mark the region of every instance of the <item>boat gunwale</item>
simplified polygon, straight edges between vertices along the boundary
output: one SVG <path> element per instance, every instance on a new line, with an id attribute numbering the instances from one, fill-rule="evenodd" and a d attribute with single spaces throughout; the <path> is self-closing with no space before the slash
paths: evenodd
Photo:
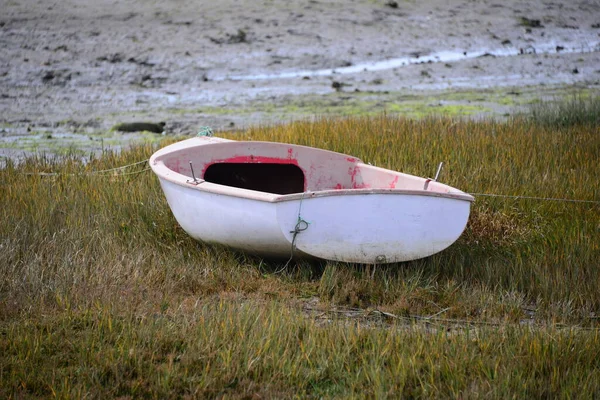
<path id="1" fill-rule="evenodd" d="M 149 162 L 151 168 L 158 177 L 173 183 L 179 186 L 203 192 L 274 203 L 299 200 L 309 198 L 350 195 L 368 195 L 375 194 L 398 195 L 417 195 L 430 197 L 445 198 L 474 202 L 475 198 L 471 195 L 446 184 L 457 192 L 438 192 L 423 190 L 387 188 L 372 188 L 330 189 L 315 191 L 308 191 L 283 195 L 234 187 L 208 182 L 203 179 L 197 179 L 195 183 L 190 177 L 172 170 L 166 166 L 162 157 L 173 151 L 180 150 L 184 142 L 196 141 L 198 139 L 205 139 L 204 143 L 195 143 L 192 147 L 197 147 L 226 142 L 245 142 L 254 144 L 267 143 L 275 143 L 281 145 L 290 145 L 285 143 L 262 141 L 235 141 L 213 137 L 208 138 L 193 138 L 172 144 L 160 149 L 151 156 Z M 354 158 L 357 164 L 368 165 L 356 157 L 323 149 L 316 150 L 338 154 Z M 315 149 L 309 146 L 292 144 L 291 146 Z M 396 172 L 380 167 L 375 168 Z"/>
<path id="2" fill-rule="evenodd" d="M 418 190 L 387 188 L 332 189 L 316 191 L 308 191 L 283 195 L 234 187 L 208 182 L 202 179 L 197 179 L 197 183 L 193 182 L 189 177 L 175 172 L 169 169 L 160 161 L 151 166 L 153 170 L 161 179 L 166 180 L 179 186 L 197 191 L 229 196 L 273 203 L 298 200 L 310 198 L 350 195 L 370 195 L 374 194 L 397 195 L 417 195 L 431 197 L 446 198 L 474 202 L 475 198 L 471 195 L 463 192 L 457 193 L 446 193 L 423 190 Z M 163 168 L 178 176 L 167 176 L 159 172 Z M 186 177 L 185 181 L 180 177 Z"/>

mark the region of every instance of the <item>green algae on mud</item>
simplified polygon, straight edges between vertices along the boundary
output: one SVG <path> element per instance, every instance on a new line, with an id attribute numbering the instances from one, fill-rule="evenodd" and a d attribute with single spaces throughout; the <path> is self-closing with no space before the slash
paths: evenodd
<path id="1" fill-rule="evenodd" d="M 385 112 L 413 118 L 421 118 L 432 115 L 459 116 L 471 116 L 491 113 L 493 109 L 475 104 L 462 104 L 463 100 L 456 96 L 457 100 L 448 100 L 448 104 L 439 104 L 446 100 L 446 96 L 442 95 L 435 97 L 431 96 L 423 97 L 416 95 L 408 95 L 401 93 L 392 93 L 391 92 L 339 92 L 321 95 L 309 95 L 288 97 L 280 100 L 279 104 L 258 100 L 247 106 L 234 105 L 227 107 L 202 107 L 194 109 L 163 109 L 165 113 L 182 114 L 200 114 L 206 116 L 237 116 L 260 115 L 266 120 L 270 120 L 274 117 L 286 117 L 290 120 L 297 119 L 303 119 L 318 116 L 372 116 Z"/>
<path id="2" fill-rule="evenodd" d="M 208 125 L 220 130 L 240 130 L 255 125 L 270 125 L 302 120 L 312 120 L 321 116 L 376 116 L 382 113 L 392 116 L 411 118 L 425 118 L 437 116 L 471 118 L 505 118 L 527 111 L 530 105 L 542 101 L 571 97 L 575 95 L 582 99 L 599 94 L 598 89 L 574 86 L 518 87 L 479 89 L 453 89 L 441 91 L 397 92 L 382 90 L 344 90 L 322 94 L 311 94 L 283 96 L 275 100 L 258 97 L 249 102 L 231 103 L 225 106 L 172 107 L 143 111 L 114 113 L 106 117 L 108 121 L 120 121 L 144 119 L 166 121 L 166 133 L 170 135 L 177 134 L 194 134 L 199 126 Z M 72 128 L 73 120 L 58 122 L 57 127 L 31 126 L 32 133 L 6 123 L 0 130 L 0 147 L 9 150 L 11 154 L 18 154 L 17 151 L 61 153 L 68 151 L 82 153 L 99 152 L 107 148 L 122 148 L 136 142 L 159 141 L 161 136 L 149 133 L 119 133 L 91 127 Z M 94 120 L 94 124 L 101 125 L 102 121 Z"/>
<path id="3" fill-rule="evenodd" d="M 186 118 L 235 121 L 234 129 L 239 129 L 254 124 L 269 124 L 309 119 L 320 116 L 375 116 L 382 113 L 410 118 L 423 118 L 434 116 L 482 118 L 495 117 L 506 117 L 525 110 L 528 105 L 539 100 L 540 96 L 545 99 L 569 96 L 575 93 L 589 94 L 596 90 L 572 86 L 564 87 L 548 87 L 528 87 L 481 89 L 452 89 L 440 91 L 408 92 L 392 92 L 384 90 L 344 90 L 322 94 L 307 94 L 281 97 L 275 101 L 258 97 L 248 104 L 232 104 L 222 107 L 209 106 L 194 108 L 165 108 L 159 111 L 164 115 L 173 115 L 173 119 Z"/>
<path id="4" fill-rule="evenodd" d="M 100 153 L 108 149 L 117 150 L 128 147 L 134 144 L 153 143 L 157 143 L 164 139 L 164 137 L 150 132 L 142 132 L 125 134 L 113 132 L 75 133 L 49 133 L 40 129 L 32 131 L 27 134 L 5 136 L 0 139 L 2 143 L 1 147 L 15 152 L 22 151 L 32 153 L 40 153 L 60 155 L 63 154 L 77 154 L 84 156 L 94 153 Z"/>

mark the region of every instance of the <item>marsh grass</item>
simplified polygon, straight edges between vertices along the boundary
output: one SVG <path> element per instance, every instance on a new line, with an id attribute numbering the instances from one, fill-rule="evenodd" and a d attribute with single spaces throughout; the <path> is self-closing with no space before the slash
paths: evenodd
<path id="1" fill-rule="evenodd" d="M 279 398 L 300 397 L 483 397 L 568 397 L 576 393 L 583 396 L 597 394 L 600 389 L 600 335 L 589 331 L 520 328 L 507 326 L 499 329 L 427 330 L 417 325 L 402 326 L 393 324 L 383 328 L 366 327 L 359 324 L 334 323 L 324 326 L 300 316 L 277 302 L 261 303 L 239 300 L 204 301 L 196 307 L 146 315 L 119 315 L 109 308 L 97 306 L 81 310 L 67 310 L 54 317 L 46 316 L 9 325 L 4 331 L 9 340 L 3 340 L 3 358 L 13 360 L 3 372 L 6 382 L 14 385 L 12 390 L 37 396 L 80 397 L 91 395 L 102 398 L 123 396 L 164 398 L 185 397 L 275 397 Z M 5 393 L 9 393 L 10 386 L 3 385 Z"/>
<path id="2" fill-rule="evenodd" d="M 583 125 L 592 127 L 600 125 L 600 96 L 596 94 L 585 95 L 581 94 L 575 94 L 569 97 L 537 102 L 531 104 L 526 112 L 526 116 L 538 125 L 543 125 L 552 128 L 564 128 L 572 126 Z"/>
<path id="3" fill-rule="evenodd" d="M 600 213 L 598 204 L 477 197 L 467 229 L 457 243 L 438 255 L 408 263 L 371 267 L 333 263 L 297 262 L 278 274 L 283 264 L 196 242 L 181 230 L 172 216 L 155 177 L 141 165 L 122 171 L 91 173 L 145 160 L 157 147 L 147 144 L 118 154 L 107 152 L 83 165 L 77 155 L 29 158 L 17 166 L 9 163 L 0 173 L 0 396 L 93 397 L 292 397 L 350 396 L 515 397 L 591 396 L 600 394 L 598 316 L 600 309 L 600 241 Z M 600 200 L 597 182 L 600 130 L 597 124 L 548 125 L 523 117 L 504 122 L 432 118 L 416 121 L 382 115 L 376 118 L 322 119 L 273 127 L 256 127 L 230 136 L 237 139 L 268 140 L 303 144 L 352 154 L 372 164 L 421 176 L 432 176 L 440 160 L 446 162 L 441 181 L 469 192 L 592 200 Z M 392 315 L 381 323 L 334 316 L 328 311 L 337 307 Z"/>

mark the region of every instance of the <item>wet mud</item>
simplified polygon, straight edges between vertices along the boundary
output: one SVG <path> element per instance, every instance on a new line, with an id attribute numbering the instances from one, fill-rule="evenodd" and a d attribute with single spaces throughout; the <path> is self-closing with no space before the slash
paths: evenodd
<path id="1" fill-rule="evenodd" d="M 200 126 L 212 126 L 215 130 L 242 129 L 250 125 L 277 123 L 323 115 L 360 115 L 384 112 L 418 117 L 430 114 L 481 116 L 503 116 L 539 98 L 558 96 L 574 91 L 598 91 L 600 87 L 600 3 L 591 0 L 559 1 L 434 0 L 414 1 L 345 0 L 251 1 L 224 0 L 215 2 L 133 0 L 129 2 L 85 1 L 40 2 L 32 0 L 1 0 L 0 25 L 0 155 L 12 157 L 22 152 L 64 148 L 65 143 L 95 152 L 108 144 L 117 146 L 145 138 L 147 134 L 111 132 L 116 124 L 144 121 L 155 123 L 164 121 L 166 134 L 194 134 Z"/>

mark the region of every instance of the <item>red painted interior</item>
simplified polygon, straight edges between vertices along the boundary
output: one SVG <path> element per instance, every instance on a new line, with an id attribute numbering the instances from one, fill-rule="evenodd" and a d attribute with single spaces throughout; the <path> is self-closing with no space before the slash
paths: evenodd
<path id="1" fill-rule="evenodd" d="M 304 170 L 299 167 L 297 160 L 289 158 L 282 158 L 248 155 L 236 156 L 221 160 L 215 160 L 211 163 L 205 165 L 202 176 L 206 181 L 223 185 L 278 194 L 288 194 L 306 192 L 307 182 Z"/>

